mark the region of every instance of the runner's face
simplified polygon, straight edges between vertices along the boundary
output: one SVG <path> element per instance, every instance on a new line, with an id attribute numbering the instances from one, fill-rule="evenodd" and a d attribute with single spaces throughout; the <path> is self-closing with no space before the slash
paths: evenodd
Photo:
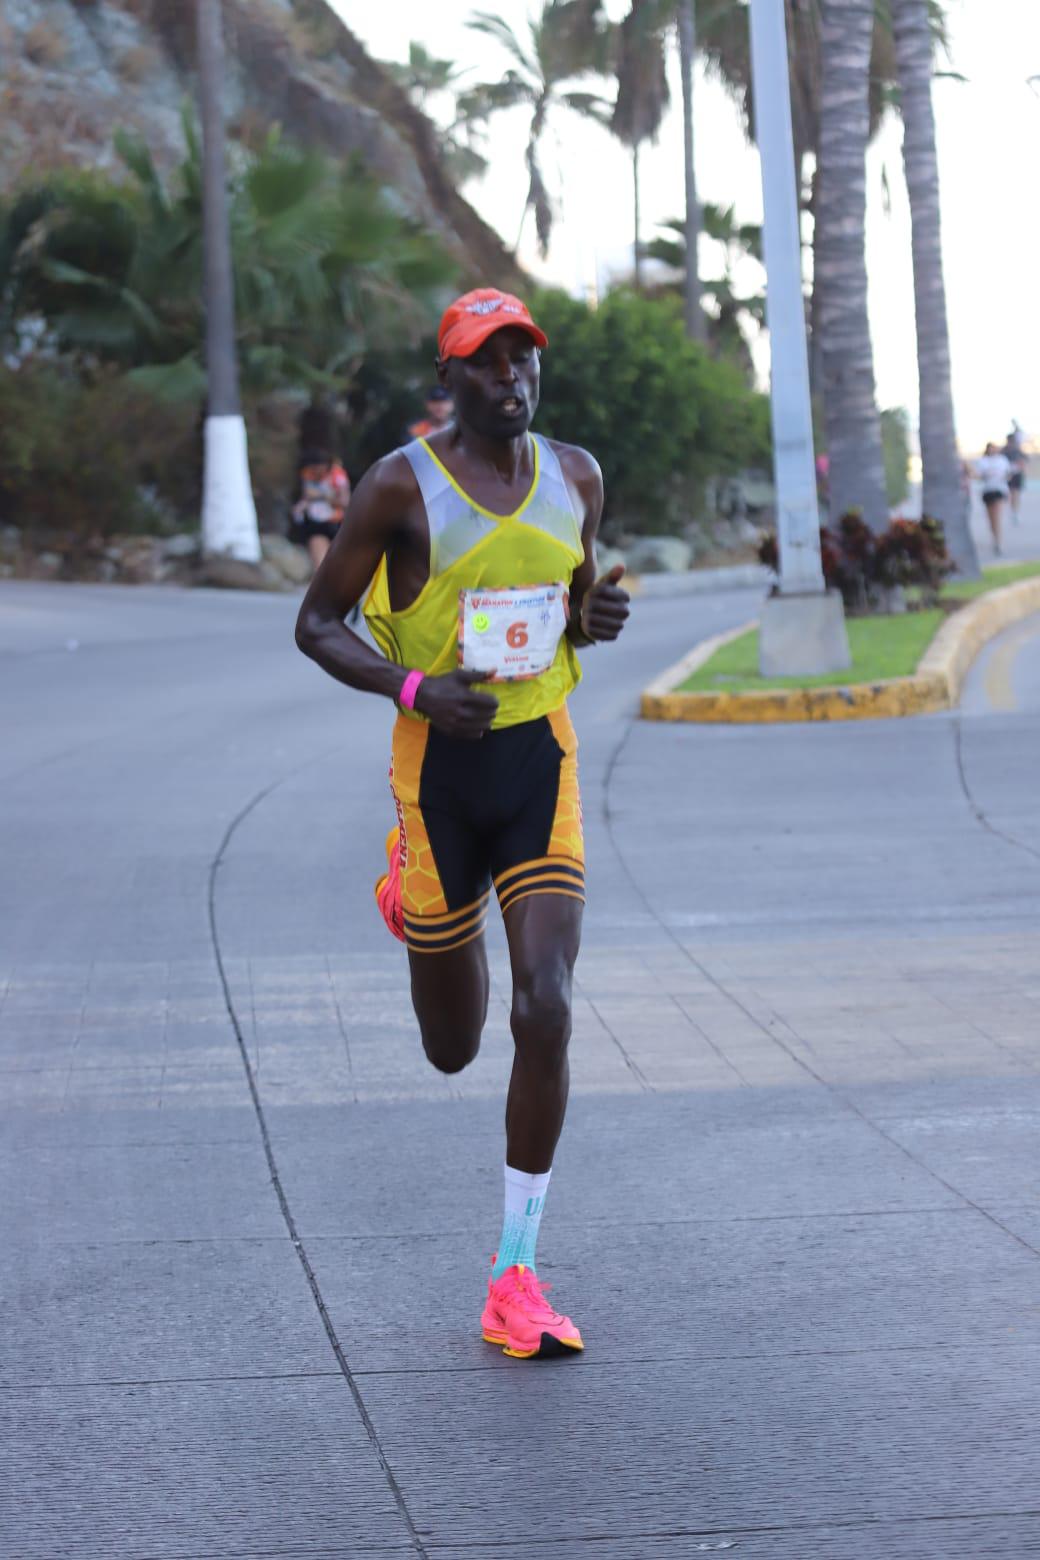
<path id="1" fill-rule="evenodd" d="M 515 327 L 505 327 L 493 333 L 468 359 L 451 358 L 445 366 L 445 383 L 452 393 L 458 418 L 483 435 L 497 439 L 516 437 L 526 432 L 533 418 L 539 399 L 540 364 L 538 349 L 528 333 Z"/>

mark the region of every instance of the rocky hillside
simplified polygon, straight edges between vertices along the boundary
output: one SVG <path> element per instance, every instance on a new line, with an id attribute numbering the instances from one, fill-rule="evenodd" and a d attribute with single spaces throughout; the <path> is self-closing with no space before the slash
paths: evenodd
<path id="1" fill-rule="evenodd" d="M 517 275 L 512 255 L 456 189 L 440 158 L 436 131 L 324 0 L 224 0 L 229 75 L 227 104 L 231 136 L 250 144 L 276 122 L 297 142 L 319 145 L 337 155 L 357 154 L 396 191 L 406 210 L 437 231 L 459 257 L 473 280 L 509 281 Z M 161 165 L 176 161 L 181 144 L 180 115 L 183 101 L 194 94 L 194 0 L 3 0 L 0 12 L 0 188 L 9 188 L 27 173 L 69 165 L 106 167 L 113 161 L 112 133 L 121 124 L 143 133 Z"/>

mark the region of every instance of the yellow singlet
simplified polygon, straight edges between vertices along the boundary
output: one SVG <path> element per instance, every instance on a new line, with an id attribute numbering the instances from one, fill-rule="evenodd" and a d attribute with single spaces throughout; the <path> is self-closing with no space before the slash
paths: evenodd
<path id="1" fill-rule="evenodd" d="M 389 661 L 436 676 L 459 666 L 460 592 L 486 589 L 534 587 L 559 582 L 569 588 L 574 572 L 584 559 L 581 529 L 556 455 L 545 440 L 533 434 L 534 476 L 529 494 L 513 515 L 498 516 L 475 502 L 461 488 L 424 439 L 415 441 L 402 449 L 413 469 L 424 501 L 430 535 L 430 571 L 427 583 L 411 606 L 395 612 L 390 606 L 386 559 L 382 559 L 364 603 L 364 614 L 373 637 Z M 561 636 L 551 665 L 538 676 L 484 685 L 500 700 L 492 728 L 510 726 L 539 718 L 560 706 L 582 677 L 578 660 L 571 642 Z"/>

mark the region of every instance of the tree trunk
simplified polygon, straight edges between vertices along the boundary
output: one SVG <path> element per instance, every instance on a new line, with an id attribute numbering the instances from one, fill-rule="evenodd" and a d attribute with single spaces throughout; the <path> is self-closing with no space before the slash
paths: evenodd
<path id="1" fill-rule="evenodd" d="M 633 186 L 633 211 L 634 231 L 633 250 L 634 272 L 634 284 L 637 291 L 642 291 L 641 219 L 640 204 L 639 160 L 640 142 L 634 139 L 632 146 Z"/>
<path id="2" fill-rule="evenodd" d="M 203 143 L 203 191 L 205 254 L 206 347 L 208 379 L 208 410 L 211 415 L 239 414 L 240 406 L 235 340 L 233 277 L 227 209 L 225 136 L 222 101 L 223 85 L 223 48 L 221 0 L 199 0 L 198 23 L 199 76 Z"/>
<path id="3" fill-rule="evenodd" d="M 696 40 L 694 6 L 693 0 L 680 0 L 678 11 L 678 27 L 683 103 L 685 196 L 685 268 L 684 289 L 686 330 L 689 337 L 702 343 L 706 341 L 706 323 L 701 302 L 699 275 L 699 239 L 701 228 L 701 210 L 697 191 L 694 156 L 694 69 L 696 54 Z"/>
<path id="4" fill-rule="evenodd" d="M 968 503 L 962 486 L 954 418 L 949 341 L 941 243 L 940 192 L 931 89 L 933 50 L 927 0 L 893 0 L 892 11 L 904 126 L 904 166 L 910 199 L 919 381 L 920 439 L 923 470 L 922 512 L 943 522 L 949 550 L 962 577 L 979 578 L 979 562 L 970 529 Z"/>
<path id="5" fill-rule="evenodd" d="M 225 142 L 222 95 L 223 75 L 223 48 L 221 0 L 198 0 L 197 35 L 203 150 L 203 211 L 205 266 L 206 353 L 208 385 L 205 431 L 202 523 L 204 551 L 255 563 L 261 556 L 255 508 L 249 474 L 245 426 L 241 415 L 235 340 L 234 291 L 227 204 Z"/>
<path id="6" fill-rule="evenodd" d="M 822 399 L 823 376 L 819 312 L 822 296 L 817 267 L 816 247 L 818 196 L 818 169 L 813 169 L 809 207 L 813 223 L 813 238 L 810 247 L 812 266 L 811 290 L 809 299 L 807 329 L 809 352 L 809 368 L 811 394 L 814 406 Z"/>
<path id="7" fill-rule="evenodd" d="M 820 0 L 821 95 L 818 198 L 815 254 L 824 410 L 830 468 L 830 515 L 834 520 L 848 510 L 857 508 L 874 531 L 883 530 L 888 522 L 881 437 L 868 315 L 864 233 L 866 198 L 865 155 L 869 132 L 869 69 L 874 21 L 874 0 Z"/>

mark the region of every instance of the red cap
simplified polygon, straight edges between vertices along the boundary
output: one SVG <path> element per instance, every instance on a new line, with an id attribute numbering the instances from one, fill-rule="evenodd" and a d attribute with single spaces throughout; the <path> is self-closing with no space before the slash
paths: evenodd
<path id="1" fill-rule="evenodd" d="M 510 326 L 526 331 L 541 349 L 548 344 L 548 339 L 534 322 L 525 304 L 517 297 L 497 290 L 484 288 L 471 291 L 456 299 L 443 313 L 438 334 L 438 350 L 442 361 L 452 357 L 469 357 L 494 332 Z"/>

